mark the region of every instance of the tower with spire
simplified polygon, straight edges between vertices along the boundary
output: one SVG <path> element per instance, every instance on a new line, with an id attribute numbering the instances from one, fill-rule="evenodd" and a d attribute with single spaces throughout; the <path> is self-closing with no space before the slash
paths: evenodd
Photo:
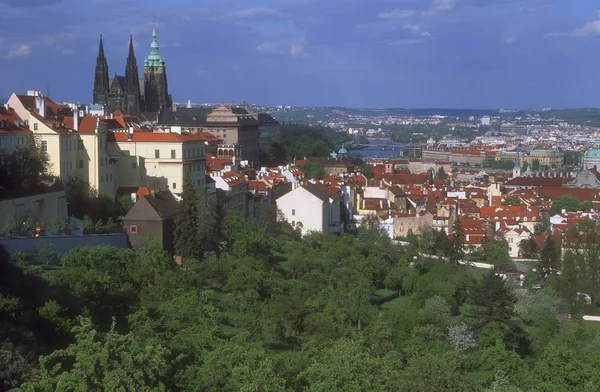
<path id="1" fill-rule="evenodd" d="M 517 178 L 521 176 L 520 156 L 519 155 L 519 147 L 517 144 L 516 150 L 515 163 L 513 169 L 513 178 Z"/>
<path id="2" fill-rule="evenodd" d="M 158 112 L 162 109 L 171 106 L 171 99 L 168 93 L 168 88 L 165 62 L 159 52 L 159 47 L 157 39 L 156 29 L 154 26 L 152 36 L 152 41 L 150 49 L 150 53 L 146 58 L 144 62 L 144 96 L 145 110 L 148 112 Z"/>
<path id="3" fill-rule="evenodd" d="M 142 101 L 140 91 L 140 85 L 139 81 L 137 61 L 134 53 L 133 40 L 132 36 L 130 34 L 129 51 L 126 64 L 125 75 L 126 106 L 125 112 L 130 113 L 137 113 L 142 111 Z"/>
<path id="4" fill-rule="evenodd" d="M 93 103 L 98 104 L 106 105 L 108 103 L 109 83 L 109 79 L 108 66 L 106 58 L 104 52 L 102 36 L 101 34 L 99 44 L 99 49 L 96 63 L 94 80 L 93 95 Z"/>

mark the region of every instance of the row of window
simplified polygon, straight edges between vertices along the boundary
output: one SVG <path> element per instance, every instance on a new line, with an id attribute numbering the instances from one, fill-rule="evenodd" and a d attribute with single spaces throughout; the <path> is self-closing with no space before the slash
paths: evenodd
<path id="1" fill-rule="evenodd" d="M 62 170 L 66 171 L 73 170 L 73 161 L 63 161 L 61 165 Z M 84 168 L 84 160 L 79 160 L 78 165 L 76 160 L 76 164 L 75 168 L 77 169 L 81 169 Z"/>
<path id="2" fill-rule="evenodd" d="M 27 143 L 26 136 L 6 136 L 4 137 L 0 137 L 0 147 L 4 146 L 5 147 L 11 147 L 16 146 Z"/>
<path id="3" fill-rule="evenodd" d="M 196 147 L 194 148 L 185 149 L 184 152 L 184 158 L 188 158 L 201 157 L 202 155 L 202 148 L 200 147 Z"/>
<path id="4" fill-rule="evenodd" d="M 113 175 L 114 174 L 110 173 L 106 175 L 106 182 L 112 182 L 113 180 Z M 100 175 L 100 183 L 104 183 L 105 177 L 103 174 L 101 177 Z"/>
<path id="5" fill-rule="evenodd" d="M 84 148 L 83 141 L 81 140 L 75 140 L 72 139 L 68 140 L 60 140 L 60 151 L 81 150 Z"/>
<path id="6" fill-rule="evenodd" d="M 100 166 L 104 166 L 104 164 L 109 165 L 111 164 L 111 162 L 108 157 L 101 157 L 100 160 Z"/>

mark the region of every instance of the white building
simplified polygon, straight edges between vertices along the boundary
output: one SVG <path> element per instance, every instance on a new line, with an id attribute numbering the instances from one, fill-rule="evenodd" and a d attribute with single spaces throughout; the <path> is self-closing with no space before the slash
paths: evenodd
<path id="1" fill-rule="evenodd" d="M 328 233 L 338 233 L 343 231 L 344 227 L 341 217 L 341 192 L 337 191 L 333 195 L 335 188 L 331 187 L 328 193 L 327 186 L 320 184 L 315 184 L 307 183 L 280 197 L 277 201 L 278 208 L 283 214 L 286 220 L 294 226 L 300 226 L 303 234 L 313 231 Z"/>

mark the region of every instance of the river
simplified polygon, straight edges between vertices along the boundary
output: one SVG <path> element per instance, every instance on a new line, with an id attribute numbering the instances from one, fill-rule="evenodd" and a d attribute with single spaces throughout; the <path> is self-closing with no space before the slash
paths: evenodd
<path id="1" fill-rule="evenodd" d="M 392 143 L 391 139 L 371 139 L 369 146 L 365 148 L 347 151 L 352 155 L 357 155 L 364 159 L 387 158 L 393 158 L 398 157 L 401 152 L 407 150 L 406 145 Z M 386 145 L 386 149 L 383 151 L 382 145 Z"/>

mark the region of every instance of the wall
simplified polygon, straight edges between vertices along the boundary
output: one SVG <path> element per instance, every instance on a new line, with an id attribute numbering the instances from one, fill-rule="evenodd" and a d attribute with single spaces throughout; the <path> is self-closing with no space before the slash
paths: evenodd
<path id="1" fill-rule="evenodd" d="M 0 230 L 3 230 L 7 218 L 11 216 L 17 220 L 17 223 L 21 222 L 29 216 L 34 224 L 43 220 L 49 231 L 52 221 L 58 216 L 63 222 L 68 219 L 66 197 L 65 191 L 53 192 L 18 198 L 5 200 L 0 200 Z"/>
<path id="2" fill-rule="evenodd" d="M 277 201 L 277 205 L 285 217 L 288 222 L 301 222 L 303 227 L 302 230 L 303 235 L 310 231 L 315 231 L 324 232 L 324 223 L 329 217 L 323 214 L 326 214 L 324 204 L 330 205 L 324 202 L 301 187 L 281 197 Z M 292 210 L 295 210 L 295 215 L 292 215 Z"/>

